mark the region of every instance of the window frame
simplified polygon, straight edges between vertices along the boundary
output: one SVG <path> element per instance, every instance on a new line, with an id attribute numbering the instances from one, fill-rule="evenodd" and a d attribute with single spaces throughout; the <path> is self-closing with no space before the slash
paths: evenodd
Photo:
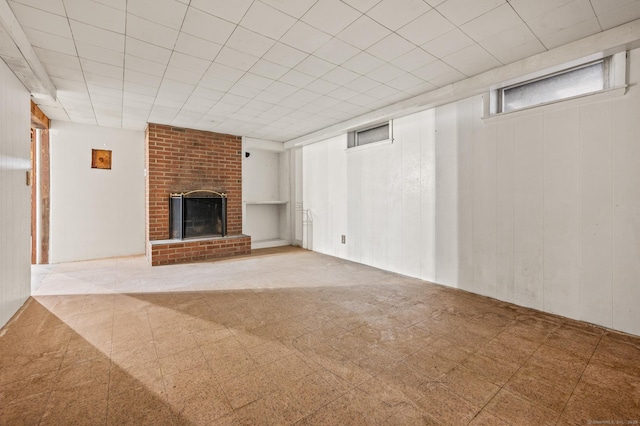
<path id="1" fill-rule="evenodd" d="M 382 122 L 353 130 L 348 132 L 347 143 L 347 150 L 362 149 L 368 147 L 376 146 L 387 143 L 393 143 L 393 120 L 387 120 L 389 121 Z M 363 144 L 359 144 L 358 137 L 359 134 L 364 132 L 384 126 L 388 126 L 387 138 L 376 141 Z"/>

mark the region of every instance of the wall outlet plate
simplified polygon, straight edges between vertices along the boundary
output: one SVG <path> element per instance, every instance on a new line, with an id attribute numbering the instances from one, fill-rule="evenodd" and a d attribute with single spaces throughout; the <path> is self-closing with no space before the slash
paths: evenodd
<path id="1" fill-rule="evenodd" d="M 346 244 L 346 235 L 341 235 L 341 242 L 342 244 Z"/>

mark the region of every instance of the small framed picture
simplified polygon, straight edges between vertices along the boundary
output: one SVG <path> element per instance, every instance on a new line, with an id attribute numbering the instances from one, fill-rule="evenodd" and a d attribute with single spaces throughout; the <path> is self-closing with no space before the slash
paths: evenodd
<path id="1" fill-rule="evenodd" d="M 91 167 L 99 169 L 111 169 L 112 155 L 112 150 L 102 150 L 92 149 L 92 160 Z"/>

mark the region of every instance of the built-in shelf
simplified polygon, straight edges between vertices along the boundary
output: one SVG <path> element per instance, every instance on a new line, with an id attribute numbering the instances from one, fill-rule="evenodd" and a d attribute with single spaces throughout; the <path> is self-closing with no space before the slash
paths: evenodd
<path id="1" fill-rule="evenodd" d="M 290 244 L 290 215 L 289 152 L 284 150 L 282 143 L 244 138 L 243 145 L 243 229 L 246 234 L 251 235 L 253 249 L 285 246 Z"/>
<path id="2" fill-rule="evenodd" d="M 246 204 L 251 205 L 281 205 L 289 203 L 287 202 L 289 201 L 277 200 L 263 200 L 261 201 L 245 201 Z"/>

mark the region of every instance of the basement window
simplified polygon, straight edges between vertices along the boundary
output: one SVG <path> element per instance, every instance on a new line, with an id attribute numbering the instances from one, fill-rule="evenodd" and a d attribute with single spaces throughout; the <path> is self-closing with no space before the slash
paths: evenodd
<path id="1" fill-rule="evenodd" d="M 550 75 L 534 80 L 500 89 L 499 104 L 500 112 L 509 112 L 533 106 L 596 92 L 606 89 L 608 85 L 607 72 L 608 74 L 608 58 L 594 62 Z"/>
<path id="2" fill-rule="evenodd" d="M 392 141 L 392 122 L 388 120 L 388 122 L 371 127 L 366 128 L 349 132 L 348 135 L 348 148 L 354 148 L 380 142 L 388 142 Z"/>
<path id="3" fill-rule="evenodd" d="M 627 52 L 623 51 L 604 58 L 586 58 L 564 65 L 559 65 L 545 71 L 541 70 L 525 76 L 504 82 L 502 86 L 489 91 L 483 98 L 483 119 L 490 119 L 514 112 L 549 105 L 554 103 L 571 101 L 587 96 L 613 97 L 622 96 L 626 93 Z"/>

